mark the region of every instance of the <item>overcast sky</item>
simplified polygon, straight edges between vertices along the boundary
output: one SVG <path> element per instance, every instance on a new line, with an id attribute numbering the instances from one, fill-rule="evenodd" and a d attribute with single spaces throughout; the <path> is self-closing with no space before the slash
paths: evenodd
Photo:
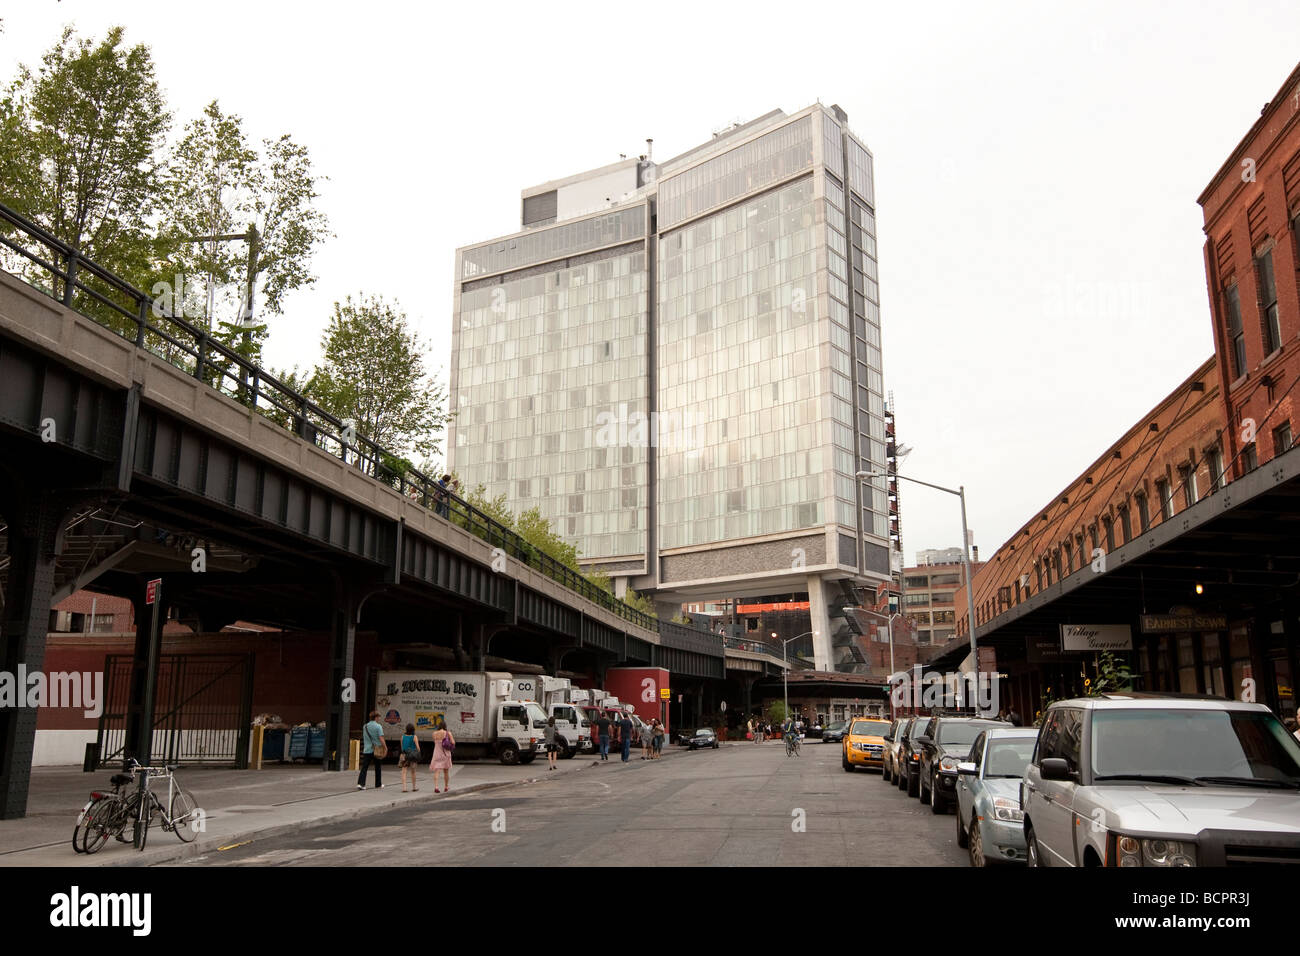
<path id="1" fill-rule="evenodd" d="M 316 286 L 290 295 L 266 346 L 270 365 L 313 364 L 332 301 L 363 291 L 397 298 L 432 345 L 437 365 L 448 365 L 454 248 L 519 229 L 519 189 L 644 152 L 646 136 L 662 160 L 708 139 L 714 129 L 770 111 L 837 102 L 875 156 L 886 389 L 895 393 L 900 439 L 915 449 L 901 471 L 932 483 L 966 486 L 975 541 L 987 555 L 1213 352 L 1196 198 L 1295 66 L 1300 47 L 1300 2 L 1020 4 L 927 3 L 557 4 L 485 5 L 225 2 L 220 4 L 31 0 L 4 10 L 0 74 L 7 83 L 19 62 L 35 66 L 66 23 L 97 39 L 114 23 L 150 47 L 178 128 L 215 97 L 257 138 L 290 132 L 328 177 L 321 202 L 337 234 L 315 259 Z M 945 494 L 903 486 L 903 542 L 909 564 L 918 549 L 955 546 L 961 537 L 957 503 Z"/>

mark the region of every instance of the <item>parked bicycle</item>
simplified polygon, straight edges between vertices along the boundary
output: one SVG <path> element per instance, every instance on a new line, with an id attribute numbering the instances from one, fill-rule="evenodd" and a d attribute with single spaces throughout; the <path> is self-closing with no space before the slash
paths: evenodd
<path id="1" fill-rule="evenodd" d="M 86 820 L 81 824 L 83 853 L 94 853 L 103 847 L 111 836 L 125 842 L 124 833 L 130 827 L 136 849 L 145 849 L 149 829 L 157 817 L 163 830 L 174 832 L 182 842 L 191 842 L 197 837 L 199 809 L 191 793 L 179 786 L 174 776 L 177 766 L 145 767 L 131 760 L 124 774 L 116 775 L 114 780 L 124 776 L 133 781 L 139 773 L 144 775 L 141 787 L 124 793 L 117 790 L 92 803 L 83 812 Z M 164 777 L 168 780 L 167 800 L 165 805 L 154 790 L 150 789 L 150 780 Z"/>
<path id="2" fill-rule="evenodd" d="M 83 844 L 84 832 L 88 819 L 96 812 L 96 808 L 102 801 L 120 799 L 122 786 L 131 782 L 132 778 L 130 774 L 120 773 L 114 775 L 110 780 L 112 791 L 92 791 L 89 801 L 82 809 L 78 816 L 73 835 L 72 842 L 74 852 L 81 853 L 86 852 Z"/>

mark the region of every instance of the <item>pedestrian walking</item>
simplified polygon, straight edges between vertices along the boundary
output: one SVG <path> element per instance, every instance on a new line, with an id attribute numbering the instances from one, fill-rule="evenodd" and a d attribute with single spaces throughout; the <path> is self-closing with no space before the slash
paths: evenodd
<path id="1" fill-rule="evenodd" d="M 1019 727 L 1022 726 L 1022 721 L 1021 717 L 1013 705 L 1006 716 L 1013 726 Z"/>
<path id="2" fill-rule="evenodd" d="M 369 719 L 362 729 L 362 754 L 360 771 L 357 782 L 357 790 L 364 790 L 369 768 L 373 764 L 375 771 L 375 789 L 382 788 L 381 763 L 375 749 L 383 747 L 383 729 L 378 721 L 379 713 L 375 709 L 368 714 Z"/>
<path id="3" fill-rule="evenodd" d="M 457 489 L 458 484 L 450 474 L 443 474 L 435 484 L 435 513 L 441 516 L 449 518 L 450 506 L 450 499 L 449 495 Z"/>
<path id="4" fill-rule="evenodd" d="M 598 734 L 600 751 L 600 760 L 607 761 L 610 746 L 611 734 L 611 722 L 607 715 L 602 713 L 596 722 Z"/>
<path id="5" fill-rule="evenodd" d="M 446 726 L 444 718 L 437 718 L 437 727 L 433 735 L 433 756 L 430 766 L 433 776 L 435 786 L 434 793 L 449 791 L 449 776 L 452 765 L 452 755 L 455 745 L 454 738 Z M 444 785 L 441 792 L 438 787 L 438 774 L 440 770 L 443 774 Z"/>
<path id="6" fill-rule="evenodd" d="M 634 726 L 629 716 L 624 714 L 618 725 L 621 747 L 622 762 L 630 762 L 630 751 Z"/>
<path id="7" fill-rule="evenodd" d="M 656 718 L 653 722 L 653 728 L 654 732 L 653 741 L 653 750 L 652 759 L 658 759 L 661 755 L 666 732 L 663 724 Z"/>
<path id="8" fill-rule="evenodd" d="M 548 718 L 544 731 L 544 736 L 548 759 L 549 766 L 549 770 L 556 770 L 557 766 L 558 746 L 556 742 L 556 733 L 555 718 L 553 715 Z"/>
<path id="9" fill-rule="evenodd" d="M 747 722 L 747 739 L 753 740 L 755 736 L 755 722 L 751 717 Z"/>
<path id="10" fill-rule="evenodd" d="M 421 757 L 419 741 L 413 723 L 407 723 L 401 742 L 401 753 L 399 759 L 399 764 L 402 780 L 402 792 L 407 792 L 407 778 L 409 773 L 412 792 L 418 791 L 416 775 L 418 765 Z"/>
<path id="11" fill-rule="evenodd" d="M 646 760 L 651 758 L 651 754 L 654 734 L 652 726 L 644 723 L 641 728 L 640 739 L 642 750 L 641 760 Z"/>

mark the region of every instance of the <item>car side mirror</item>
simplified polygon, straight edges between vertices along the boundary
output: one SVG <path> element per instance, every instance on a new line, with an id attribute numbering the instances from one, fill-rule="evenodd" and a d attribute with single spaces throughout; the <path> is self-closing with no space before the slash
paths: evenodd
<path id="1" fill-rule="evenodd" d="M 892 743 L 894 739 L 892 735 L 885 735 L 882 739 L 887 742 L 891 742 Z"/>
<path id="2" fill-rule="evenodd" d="M 541 729 L 547 726 L 547 722 L 539 719 L 533 721 L 533 727 L 536 729 Z"/>
<path id="3" fill-rule="evenodd" d="M 932 738 L 928 734 L 924 734 L 916 737 L 916 742 L 920 744 L 925 745 L 932 743 Z"/>
<path id="4" fill-rule="evenodd" d="M 1040 775 L 1043 780 L 1052 781 L 1070 782 L 1074 780 L 1074 775 L 1070 770 L 1068 762 L 1062 757 L 1043 758 L 1040 764 Z"/>
<path id="5" fill-rule="evenodd" d="M 961 775 L 978 775 L 978 766 L 973 762 L 960 762 L 957 766 L 957 772 Z"/>

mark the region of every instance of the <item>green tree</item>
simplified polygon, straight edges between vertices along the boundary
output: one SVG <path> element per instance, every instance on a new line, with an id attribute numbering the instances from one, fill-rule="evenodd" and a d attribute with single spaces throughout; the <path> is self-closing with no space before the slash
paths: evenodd
<path id="1" fill-rule="evenodd" d="M 127 48 L 122 27 L 113 27 L 97 45 L 68 27 L 35 71 L 21 65 L 0 106 L 0 163 L 7 201 L 86 258 L 137 282 L 147 276 L 153 258 L 151 221 L 161 196 L 161 150 L 171 119 L 156 81 L 150 48 L 142 44 Z"/>
<path id="2" fill-rule="evenodd" d="M 167 177 L 167 217 L 162 227 L 162 242 L 170 250 L 175 272 L 185 277 L 188 290 L 185 306 L 190 316 L 201 317 L 217 339 L 251 362 L 259 362 L 268 326 L 258 319 L 260 283 L 263 302 L 259 311 L 279 315 L 287 292 L 315 282 L 309 266 L 314 249 L 329 235 L 327 218 L 314 204 L 322 177 L 315 176 L 307 150 L 286 135 L 263 141 L 261 154 L 249 145 L 240 116 L 224 113 L 215 99 L 198 118 L 191 121 L 173 150 Z M 205 289 L 213 287 L 211 315 Z"/>
<path id="3" fill-rule="evenodd" d="M 324 359 L 312 378 L 309 396 L 334 417 L 354 423 L 357 433 L 398 456 L 437 453 L 440 443 L 439 434 L 447 422 L 445 386 L 431 379 L 425 370 L 426 344 L 409 327 L 405 313 L 395 304 L 389 304 L 381 297 L 362 296 L 358 302 L 349 297 L 342 303 L 337 302 L 322 341 Z"/>
<path id="4" fill-rule="evenodd" d="M 767 720 L 775 727 L 777 727 L 784 722 L 788 714 L 784 701 L 779 700 L 775 700 L 769 703 L 766 713 Z"/>

